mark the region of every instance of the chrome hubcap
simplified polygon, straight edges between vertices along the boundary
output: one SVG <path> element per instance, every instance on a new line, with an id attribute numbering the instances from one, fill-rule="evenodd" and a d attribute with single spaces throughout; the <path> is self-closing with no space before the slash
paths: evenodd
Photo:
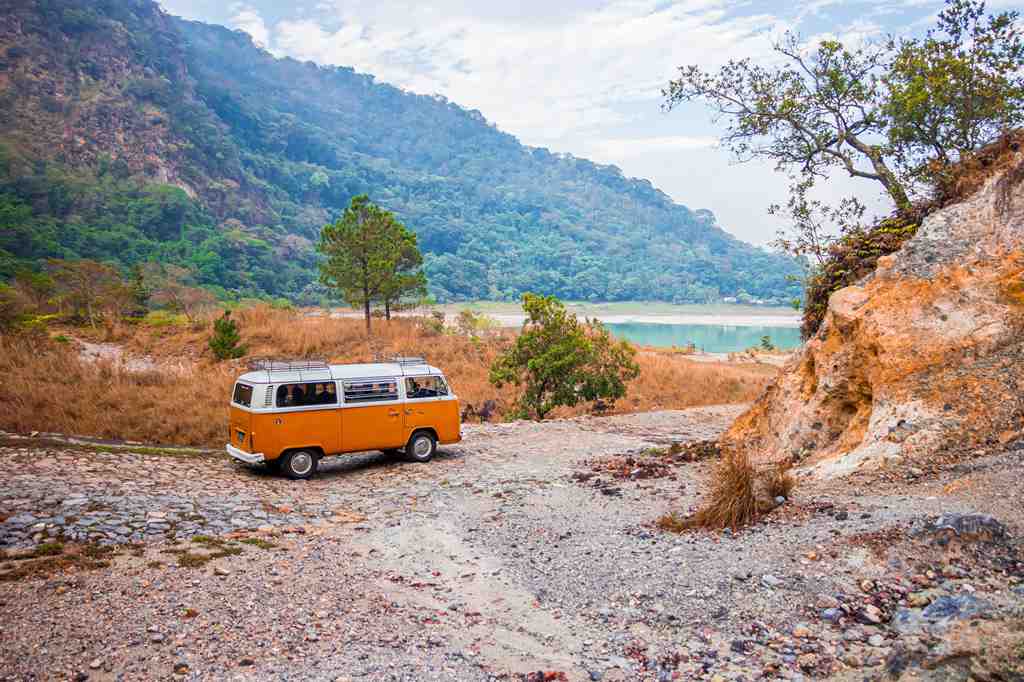
<path id="1" fill-rule="evenodd" d="M 430 438 L 423 436 L 417 438 L 413 446 L 413 450 L 416 457 L 424 457 L 430 454 L 431 448 L 432 447 Z"/>
<path id="2" fill-rule="evenodd" d="M 312 456 L 305 452 L 301 452 L 293 455 L 291 459 L 291 467 L 296 474 L 303 475 L 309 472 L 313 465 L 313 460 Z"/>

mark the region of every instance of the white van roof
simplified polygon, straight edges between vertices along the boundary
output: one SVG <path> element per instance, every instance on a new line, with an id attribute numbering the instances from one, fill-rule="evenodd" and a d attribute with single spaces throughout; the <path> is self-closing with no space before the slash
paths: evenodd
<path id="1" fill-rule="evenodd" d="M 362 364 L 341 364 L 304 367 L 300 369 L 288 367 L 254 370 L 241 375 L 236 381 L 254 384 L 287 383 L 326 381 L 352 379 L 387 378 L 409 376 L 444 375 L 440 369 L 425 363 L 410 364 L 406 363 L 364 363 Z"/>

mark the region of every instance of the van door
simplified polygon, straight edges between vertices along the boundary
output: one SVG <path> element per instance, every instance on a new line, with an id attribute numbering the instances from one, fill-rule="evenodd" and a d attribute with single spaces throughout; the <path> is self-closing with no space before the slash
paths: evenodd
<path id="1" fill-rule="evenodd" d="M 417 428 L 429 428 L 435 431 L 441 441 L 453 440 L 450 436 L 452 419 L 451 411 L 455 409 L 454 422 L 454 431 L 458 432 L 458 421 L 457 408 L 449 396 L 449 391 L 443 379 L 437 375 L 405 377 L 405 387 L 406 403 L 404 409 L 405 434 L 407 439 Z"/>
<path id="2" fill-rule="evenodd" d="M 321 448 L 325 454 L 334 454 L 342 451 L 341 424 L 338 408 L 338 399 L 335 382 L 321 382 L 284 383 L 275 388 L 275 410 L 271 417 L 272 441 L 278 452 L 294 448 L 311 447 Z"/>
<path id="3" fill-rule="evenodd" d="M 396 449 L 404 446 L 406 442 L 403 426 L 402 413 L 403 405 L 399 397 L 398 382 L 396 378 L 346 380 L 342 382 L 344 401 L 341 424 L 343 448 L 345 452 L 357 452 L 373 450 Z"/>

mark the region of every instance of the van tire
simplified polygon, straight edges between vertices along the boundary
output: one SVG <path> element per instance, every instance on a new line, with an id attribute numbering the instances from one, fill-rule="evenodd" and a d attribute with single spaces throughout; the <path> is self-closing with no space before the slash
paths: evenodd
<path id="1" fill-rule="evenodd" d="M 405 448 L 405 457 L 408 461 L 424 463 L 430 461 L 436 452 L 437 446 L 437 442 L 435 437 L 431 432 L 421 430 L 412 434 Z"/>
<path id="2" fill-rule="evenodd" d="M 280 458 L 280 471 L 293 480 L 301 480 L 310 478 L 317 471 L 318 457 L 316 452 L 309 450 L 296 450 L 287 453 Z"/>

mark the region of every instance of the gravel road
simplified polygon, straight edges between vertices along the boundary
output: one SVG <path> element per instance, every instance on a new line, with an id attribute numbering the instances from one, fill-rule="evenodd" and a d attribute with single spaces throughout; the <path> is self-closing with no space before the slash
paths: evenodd
<path id="1" fill-rule="evenodd" d="M 895 659 L 934 656 L 933 640 L 966 613 L 994 623 L 1024 616 L 1023 566 L 1015 559 L 1024 511 L 993 490 L 1021 490 L 1021 451 L 1011 449 L 932 477 L 841 484 L 805 483 L 765 523 L 738 533 L 670 534 L 652 525 L 663 512 L 692 510 L 705 490 L 712 462 L 677 464 L 666 477 L 639 480 L 573 476 L 622 453 L 643 459 L 650 448 L 716 437 L 741 410 L 733 406 L 547 422 L 466 426 L 462 444 L 444 447 L 429 465 L 400 463 L 377 453 L 325 460 L 311 481 L 289 481 L 218 455 L 112 452 L 0 436 L 0 576 L 0 679 L 170 679 L 479 680 L 502 679 L 626 680 L 864 678 L 879 674 Z M 964 548 L 951 560 L 947 544 L 922 541 L 927 519 L 954 512 L 996 514 L 1008 536 L 978 552 Z M 921 620 L 945 599 L 961 600 L 931 621 Z"/>

